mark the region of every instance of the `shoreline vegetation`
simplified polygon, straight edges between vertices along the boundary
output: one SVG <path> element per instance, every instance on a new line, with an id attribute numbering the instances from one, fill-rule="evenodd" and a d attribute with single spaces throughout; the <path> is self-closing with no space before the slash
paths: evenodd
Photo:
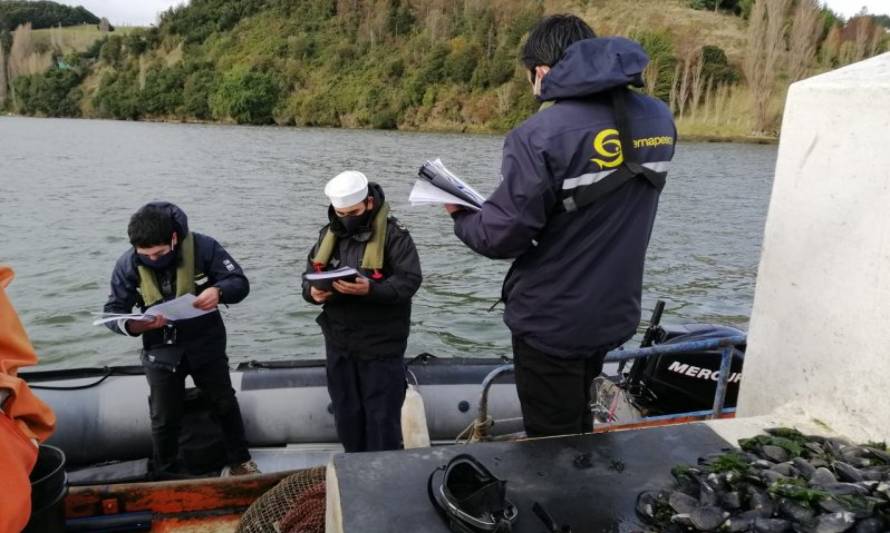
<path id="1" fill-rule="evenodd" d="M 526 32 L 545 13 L 568 12 L 581 16 L 601 35 L 623 35 L 640 42 L 651 58 L 642 90 L 665 101 L 674 112 L 681 141 L 772 143 L 778 138 L 784 100 L 790 83 L 890 50 L 890 19 L 863 12 L 846 21 L 813 0 L 416 0 L 193 0 L 162 13 L 156 27 L 115 29 L 103 19 L 100 24 L 57 26 L 72 15 L 51 2 L 0 1 L 0 112 L 31 116 L 99 118 L 190 123 L 216 123 L 470 133 L 501 133 L 514 127 L 538 109 L 516 55 Z M 38 11 L 41 29 L 34 29 L 35 3 L 46 9 Z M 76 13 L 82 20 L 100 20 L 88 12 Z"/>
<path id="2" fill-rule="evenodd" d="M 196 125 L 239 125 L 257 127 L 288 128 L 295 127 L 310 128 L 373 131 L 373 128 L 353 128 L 338 126 L 305 126 L 270 124 L 257 125 L 253 124 L 238 124 L 234 122 L 224 122 L 216 120 L 206 120 L 184 117 L 142 117 L 133 121 L 140 122 L 167 124 Z M 733 136 L 714 134 L 685 134 L 680 130 L 678 137 L 678 143 L 690 142 L 697 143 L 712 143 L 719 144 L 724 143 L 770 145 L 778 144 L 779 136 Z M 476 129 L 423 129 L 399 128 L 394 131 L 415 133 L 486 135 L 502 135 L 506 131 L 498 130 Z M 0 117 L 45 118 L 63 118 L 87 120 L 118 120 L 100 117 L 53 117 L 16 113 L 8 110 L 0 112 Z M 378 129 L 378 131 L 393 131 L 392 130 Z"/>

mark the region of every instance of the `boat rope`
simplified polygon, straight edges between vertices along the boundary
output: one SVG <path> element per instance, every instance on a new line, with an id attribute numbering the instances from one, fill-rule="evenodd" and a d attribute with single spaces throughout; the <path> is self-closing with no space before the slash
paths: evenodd
<path id="1" fill-rule="evenodd" d="M 459 443 L 463 441 L 469 443 L 480 442 L 488 440 L 489 429 L 495 424 L 495 420 L 491 416 L 487 416 L 483 421 L 477 418 L 472 421 L 457 437 L 454 442 Z"/>
<path id="2" fill-rule="evenodd" d="M 94 387 L 100 384 L 115 373 L 113 369 L 108 367 L 105 367 L 103 375 L 97 380 L 91 383 L 73 386 L 59 386 L 41 385 L 30 383 L 29 384 L 30 389 L 50 390 L 80 390 Z"/>

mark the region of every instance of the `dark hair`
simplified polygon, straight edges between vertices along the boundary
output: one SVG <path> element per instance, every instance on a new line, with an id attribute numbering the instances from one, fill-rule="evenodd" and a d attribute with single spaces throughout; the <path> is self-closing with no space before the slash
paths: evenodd
<path id="1" fill-rule="evenodd" d="M 144 248 L 171 243 L 175 227 L 170 212 L 151 205 L 140 208 L 131 218 L 127 229 L 130 242 L 134 247 Z"/>
<path id="2" fill-rule="evenodd" d="M 560 60 L 568 47 L 578 41 L 596 37 L 592 28 L 581 19 L 573 15 L 552 15 L 542 19 L 532 28 L 521 52 L 521 60 L 525 67 L 534 74 L 535 67 L 540 65 L 553 66 Z"/>

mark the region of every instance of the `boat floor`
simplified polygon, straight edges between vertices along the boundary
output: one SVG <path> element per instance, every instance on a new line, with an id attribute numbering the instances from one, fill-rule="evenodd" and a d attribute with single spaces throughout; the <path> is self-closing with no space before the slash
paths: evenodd
<path id="1" fill-rule="evenodd" d="M 365 470 L 369 460 L 375 457 L 392 458 L 403 468 L 422 457 L 423 471 L 438 465 L 455 450 L 472 450 L 482 456 L 513 449 L 516 444 L 503 442 L 460 447 L 438 446 L 426 450 L 420 449 L 374 454 L 341 454 L 342 448 L 337 444 L 301 444 L 275 448 L 255 448 L 250 451 L 264 474 L 250 476 L 219 478 L 201 478 L 177 481 L 99 484 L 71 487 L 66 503 L 66 517 L 70 520 L 118 516 L 128 513 L 141 513 L 151 520 L 151 531 L 186 533 L 236 531 L 241 516 L 254 501 L 294 471 L 328 464 L 329 505 L 340 520 L 333 520 L 342 527 L 342 505 L 347 504 L 339 496 L 363 508 L 363 515 L 372 500 L 367 493 L 356 501 L 356 490 L 369 470 L 362 474 L 354 467 L 361 463 L 361 470 Z M 809 433 L 830 433 L 829 429 L 800 416 L 779 416 L 715 421 L 692 425 L 695 429 L 683 424 L 675 429 L 664 427 L 659 431 L 677 434 L 701 432 L 706 426 L 716 434 L 704 439 L 695 438 L 694 452 L 701 453 L 700 446 L 711 440 L 710 446 L 732 445 L 739 437 L 749 437 L 770 426 L 789 425 Z M 615 439 L 637 442 L 652 430 L 642 424 L 622 427 L 599 428 L 604 435 L 591 435 L 580 439 L 599 441 Z M 354 480 L 359 480 L 359 484 L 348 483 L 345 491 L 338 484 L 338 474 L 332 472 L 333 465 L 343 466 L 353 462 Z M 417 502 L 417 506 L 406 506 L 427 519 L 427 503 Z M 392 490 L 406 483 L 406 479 L 390 480 Z M 535 462 L 547 462 L 550 452 L 535 457 Z M 568 500 L 577 499 L 577 494 L 564 494 Z M 553 495 L 541 493 L 537 496 L 550 500 Z M 665 457 L 659 457 L 658 464 L 669 464 Z M 625 432 L 626 437 L 609 436 Z M 646 484 L 654 481 L 647 475 Z M 569 509 L 559 509 L 564 514 Z M 657 425 L 666 425 L 663 420 Z"/>
<path id="2" fill-rule="evenodd" d="M 272 473 L 239 477 L 144 483 L 96 485 L 71 488 L 66 499 L 66 518 L 70 527 L 82 521 L 109 518 L 125 519 L 130 516 L 150 524 L 151 531 L 234 531 L 243 513 L 255 500 L 285 477 L 287 473 Z"/>
<path id="3" fill-rule="evenodd" d="M 66 502 L 66 518 L 70 524 L 79 520 L 142 514 L 151 522 L 151 531 L 186 533 L 236 531 L 241 516 L 254 501 L 293 472 L 329 464 L 334 456 L 343 452 L 342 446 L 336 443 L 314 444 L 293 444 L 281 447 L 253 448 L 249 452 L 263 474 L 235 477 L 205 477 L 172 481 L 139 481 L 120 483 L 98 483 L 71 485 Z M 435 442 L 434 446 L 453 442 Z"/>
<path id="4" fill-rule="evenodd" d="M 797 413 L 782 414 L 742 419 L 727 419 L 687 424 L 663 425 L 585 435 L 531 439 L 520 442 L 508 442 L 360 454 L 338 454 L 327 470 L 329 531 L 340 533 L 418 531 L 447 533 L 448 529 L 429 501 L 426 488 L 430 473 L 457 454 L 470 453 L 487 465 L 497 477 L 508 480 L 507 494 L 525 518 L 514 524 L 513 532 L 542 532 L 543 525 L 532 510 L 533 504 L 539 501 L 559 522 L 571 525 L 573 531 L 642 531 L 634 507 L 640 491 L 671 486 L 671 468 L 680 463 L 695 464 L 699 456 L 737 446 L 738 439 L 753 437 L 767 428 L 779 426 L 794 427 L 807 434 L 832 435 L 832 429 Z"/>
<path id="5" fill-rule="evenodd" d="M 148 514 L 151 524 L 151 531 L 186 533 L 236 531 L 241 516 L 254 501 L 294 471 L 327 465 L 334 455 L 343 451 L 339 444 L 299 444 L 276 448 L 253 448 L 250 453 L 263 474 L 235 477 L 209 477 L 172 481 L 141 481 L 129 483 L 102 483 L 70 487 L 66 503 L 66 518 L 70 523 L 85 519 L 130 515 L 138 518 L 137 513 Z"/>

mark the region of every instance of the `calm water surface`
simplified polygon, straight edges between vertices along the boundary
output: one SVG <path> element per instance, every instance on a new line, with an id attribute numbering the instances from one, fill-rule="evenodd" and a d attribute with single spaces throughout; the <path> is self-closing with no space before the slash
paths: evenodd
<path id="1" fill-rule="evenodd" d="M 419 163 L 437 156 L 486 195 L 497 185 L 502 136 L 140 123 L 0 117 L 0 263 L 12 264 L 18 275 L 8 291 L 46 368 L 136 363 L 139 342 L 90 325 L 90 313 L 102 309 L 114 261 L 127 249 L 126 226 L 130 215 L 145 202 L 165 198 L 186 210 L 193 230 L 216 237 L 243 266 L 253 286 L 248 299 L 223 311 L 229 334 L 229 354 L 233 361 L 321 357 L 323 342 L 314 318 L 318 311 L 299 296 L 300 277 L 306 256 L 326 218 L 325 181 L 346 168 L 360 169 L 382 185 L 398 217 L 410 230 L 419 249 L 425 280 L 414 302 L 413 329 L 407 355 L 429 352 L 441 356 L 497 356 L 510 354 L 509 334 L 501 321 L 501 308 L 489 313 L 508 265 L 470 253 L 453 235 L 450 220 L 440 207 L 411 207 L 406 200 Z M 648 256 L 643 301 L 645 318 L 657 298 L 668 300 L 665 322 L 716 322 L 743 327 L 747 325 L 776 154 L 774 146 L 681 143 L 664 193 Z"/>

